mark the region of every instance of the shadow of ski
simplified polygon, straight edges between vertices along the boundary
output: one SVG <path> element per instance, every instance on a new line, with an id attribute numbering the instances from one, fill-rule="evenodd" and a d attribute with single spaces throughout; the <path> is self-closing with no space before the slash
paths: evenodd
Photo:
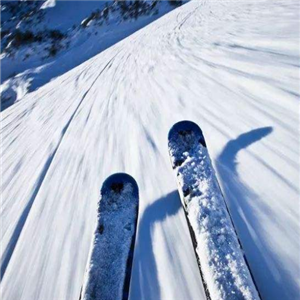
<path id="1" fill-rule="evenodd" d="M 254 276 L 263 299 L 265 295 L 271 294 L 273 299 L 295 299 L 297 291 L 296 284 L 293 277 L 287 272 L 274 251 L 270 248 L 270 244 L 265 239 L 264 232 L 260 226 L 260 222 L 256 215 L 254 210 L 251 205 L 251 201 L 258 197 L 254 192 L 250 190 L 240 179 L 237 169 L 238 164 L 237 157 L 239 152 L 269 135 L 273 132 L 273 127 L 264 127 L 242 134 L 235 139 L 228 142 L 216 161 L 216 166 L 224 194 L 226 199 L 247 258 L 252 272 Z M 259 206 L 261 211 L 269 218 L 272 216 L 271 211 L 268 215 L 269 209 L 264 203 L 260 203 Z M 268 290 L 271 285 L 272 291 Z"/>
<path id="2" fill-rule="evenodd" d="M 134 274 L 135 287 L 131 292 L 131 299 L 149 300 L 150 299 L 161 299 L 160 288 L 161 283 L 159 283 L 157 268 L 153 247 L 153 227 L 156 222 L 161 222 L 169 216 L 175 215 L 181 208 L 181 202 L 177 190 L 176 190 L 159 199 L 146 208 L 139 222 L 139 229 L 135 254 L 135 268 L 139 271 Z"/>

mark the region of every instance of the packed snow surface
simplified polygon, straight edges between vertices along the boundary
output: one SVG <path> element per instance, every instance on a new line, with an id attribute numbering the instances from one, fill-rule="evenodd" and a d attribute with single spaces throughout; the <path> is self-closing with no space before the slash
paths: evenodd
<path id="1" fill-rule="evenodd" d="M 134 262 L 130 299 L 206 299 L 186 222 L 177 191 L 176 179 L 171 168 L 167 147 L 167 134 L 173 124 L 183 119 L 189 119 L 199 124 L 205 135 L 210 155 L 259 290 L 264 300 L 296 300 L 300 293 L 299 250 L 299 7 L 299 1 L 216 1 L 202 0 L 185 4 L 110 48 L 31 93 L 1 113 L 1 151 L 2 171 L 1 194 L 1 291 L 3 299 L 28 300 L 78 299 L 83 281 L 96 221 L 99 190 L 106 177 L 115 172 L 125 172 L 133 176 L 139 185 L 140 215 Z"/>
<path id="2" fill-rule="evenodd" d="M 98 220 L 93 240 L 89 262 L 81 299 L 86 300 L 92 300 L 103 299 L 110 300 L 123 299 L 123 295 L 128 293 L 128 286 L 124 292 L 125 280 L 127 273 L 130 277 L 130 270 L 131 266 L 128 267 L 129 254 L 132 256 L 131 250 L 131 246 L 134 241 L 138 212 L 138 189 L 135 182 L 131 178 L 124 174 L 115 174 L 108 178 L 105 182 L 101 190 L 101 196 L 98 213 Z"/>
<path id="3" fill-rule="evenodd" d="M 124 38 L 152 22 L 176 7 L 168 1 L 155 2 L 149 1 L 140 1 L 140 7 L 136 12 L 136 16 L 128 15 L 133 9 L 133 2 L 127 1 L 128 9 L 121 10 L 120 4 L 126 1 L 69 1 L 50 1 L 46 2 L 32 1 L 12 3 L 19 11 L 20 15 L 11 13 L 5 3 L 1 12 L 3 32 L 2 44 L 3 52 L 0 56 L 1 68 L 1 110 L 4 110 L 16 102 L 23 100 L 26 94 L 34 91 L 59 76 L 76 67 L 87 60 L 103 51 Z M 30 31 L 37 41 L 38 36 L 41 42 L 23 43 L 18 48 L 15 38 L 8 43 L 5 42 L 14 36 L 17 28 L 23 32 Z M 27 11 L 26 15 L 30 15 L 29 21 L 23 14 Z M 53 39 L 48 37 L 54 34 L 52 30 L 56 30 Z M 142 3 L 147 4 L 147 8 L 143 7 Z M 92 15 L 96 19 L 91 19 Z"/>
<path id="4" fill-rule="evenodd" d="M 172 164 L 176 170 L 181 198 L 194 234 L 197 245 L 195 249 L 198 257 L 202 276 L 207 289 L 208 299 L 215 300 L 234 300 L 241 299 L 250 300 L 259 299 L 257 291 L 246 263 L 232 223 L 209 156 L 203 135 L 200 129 L 196 124 L 186 121 L 176 123 L 169 133 L 168 143 Z"/>

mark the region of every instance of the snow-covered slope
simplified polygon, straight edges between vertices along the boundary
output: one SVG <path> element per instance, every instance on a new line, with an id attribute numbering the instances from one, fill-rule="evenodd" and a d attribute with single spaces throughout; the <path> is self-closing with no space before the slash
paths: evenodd
<path id="1" fill-rule="evenodd" d="M 17 101 L 21 100 L 27 93 L 35 90 L 57 77 L 77 66 L 141 28 L 152 22 L 183 3 L 185 1 L 160 1 L 156 0 L 136 1 L 76 1 L 72 0 L 62 1 L 49 0 L 47 1 L 3 1 L 1 8 L 1 40 L 2 52 L 0 56 L 1 68 L 1 90 L 2 100 L 1 111 L 5 109 Z"/>
<path id="2" fill-rule="evenodd" d="M 291 0 L 270 2 L 265 0 L 255 2 L 202 0 L 186 4 L 25 97 L 20 101 L 1 113 L 2 188 L 1 220 L 2 270 L 4 275 L 1 282 L 3 299 L 78 299 L 86 265 L 96 219 L 100 185 L 107 176 L 116 172 L 127 172 L 136 179 L 140 190 L 140 215 L 130 299 L 205 299 L 186 223 L 177 192 L 176 180 L 172 171 L 167 150 L 167 134 L 173 123 L 188 118 L 201 126 L 222 187 L 258 287 L 264 300 L 297 299 L 300 291 L 299 272 L 299 33 L 299 3 Z"/>

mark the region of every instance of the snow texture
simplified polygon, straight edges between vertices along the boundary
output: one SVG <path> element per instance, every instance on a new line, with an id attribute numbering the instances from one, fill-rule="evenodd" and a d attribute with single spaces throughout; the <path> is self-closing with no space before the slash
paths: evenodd
<path id="1" fill-rule="evenodd" d="M 188 119 L 200 124 L 209 145 L 209 152 L 246 256 L 263 300 L 296 300 L 300 294 L 299 183 L 299 1 L 290 0 L 224 1 L 202 0 L 185 4 L 109 48 L 30 93 L 1 113 L 1 211 L 1 295 L 4 300 L 78 300 L 83 281 L 96 221 L 100 186 L 109 175 L 116 172 L 125 172 L 134 177 L 139 186 L 140 214 L 133 266 L 130 293 L 130 300 L 204 300 L 205 296 L 187 225 L 178 194 L 177 185 L 168 155 L 167 136 L 172 125 L 181 120 Z M 68 57 L 80 58 L 85 53 L 74 49 Z"/>
<path id="2" fill-rule="evenodd" d="M 103 10 L 106 4 L 112 5 L 113 1 L 75 1 L 48 1 L 43 4 L 38 12 L 43 15 L 42 19 L 33 23 L 19 22 L 18 25 L 22 31 L 31 30 L 35 32 L 47 30 L 58 30 L 66 35 L 57 45 L 58 53 L 53 57 L 48 55 L 52 44 L 51 39 L 41 43 L 29 44 L 14 50 L 14 54 L 3 53 L 0 57 L 1 63 L 1 88 L 2 101 L 1 110 L 4 110 L 17 101 L 23 99 L 26 94 L 39 88 L 50 81 L 54 78 L 61 75 L 79 65 L 109 47 L 152 22 L 173 9 L 175 8 L 166 1 L 160 2 L 150 15 L 142 15 L 137 18 L 123 20 L 119 10 L 109 13 L 106 21 L 100 24 L 93 19 L 86 26 L 79 26 L 94 12 L 98 10 Z M 4 18 L 5 29 L 9 31 L 14 28 L 9 21 L 7 25 Z M 16 22 L 16 18 L 13 18 L 12 23 Z M 5 16 L 5 12 L 1 16 Z"/>
<path id="3" fill-rule="evenodd" d="M 101 198 L 99 203 L 98 218 L 97 226 L 94 235 L 90 260 L 85 283 L 82 295 L 82 300 L 92 300 L 103 299 L 107 300 L 128 299 L 129 283 L 131 272 L 134 241 L 135 241 L 136 227 L 138 215 L 138 188 L 136 183 L 133 178 L 125 174 L 115 174 L 108 178 L 104 183 L 101 192 Z M 124 282 L 126 277 L 128 282 Z"/>
<path id="4" fill-rule="evenodd" d="M 202 275 L 207 287 L 209 298 L 212 300 L 228 300 L 241 299 L 250 300 L 259 299 L 259 297 L 247 266 L 238 240 L 232 223 L 209 156 L 204 137 L 200 129 L 196 124 L 189 121 L 183 121 L 174 125 L 170 131 L 169 138 L 169 150 L 173 166 L 176 170 L 180 193 L 187 216 L 193 230 L 197 244 L 196 250 L 199 260 Z"/>

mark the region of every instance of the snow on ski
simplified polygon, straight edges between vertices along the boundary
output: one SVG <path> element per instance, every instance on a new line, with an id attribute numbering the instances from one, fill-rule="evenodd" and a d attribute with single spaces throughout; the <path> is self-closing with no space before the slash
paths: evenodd
<path id="1" fill-rule="evenodd" d="M 249 269 L 225 202 L 210 159 L 205 140 L 201 130 L 195 123 L 188 121 L 177 122 L 171 129 L 168 138 L 168 146 L 173 168 L 176 170 L 180 196 L 186 215 L 198 262 L 201 275 L 205 289 L 207 298 L 213 300 L 222 299 L 231 300 L 240 299 L 249 300 L 260 299 L 259 295 Z"/>
<path id="2" fill-rule="evenodd" d="M 138 215 L 138 204 L 139 200 L 138 191 L 138 187 L 134 179 L 129 175 L 122 173 L 117 173 L 107 178 L 102 187 L 101 192 L 101 198 L 99 202 L 98 217 L 97 226 L 95 232 L 89 261 L 87 270 L 87 274 L 80 299 L 85 300 L 99 299 L 104 300 L 123 300 L 128 299 L 133 256 Z"/>

